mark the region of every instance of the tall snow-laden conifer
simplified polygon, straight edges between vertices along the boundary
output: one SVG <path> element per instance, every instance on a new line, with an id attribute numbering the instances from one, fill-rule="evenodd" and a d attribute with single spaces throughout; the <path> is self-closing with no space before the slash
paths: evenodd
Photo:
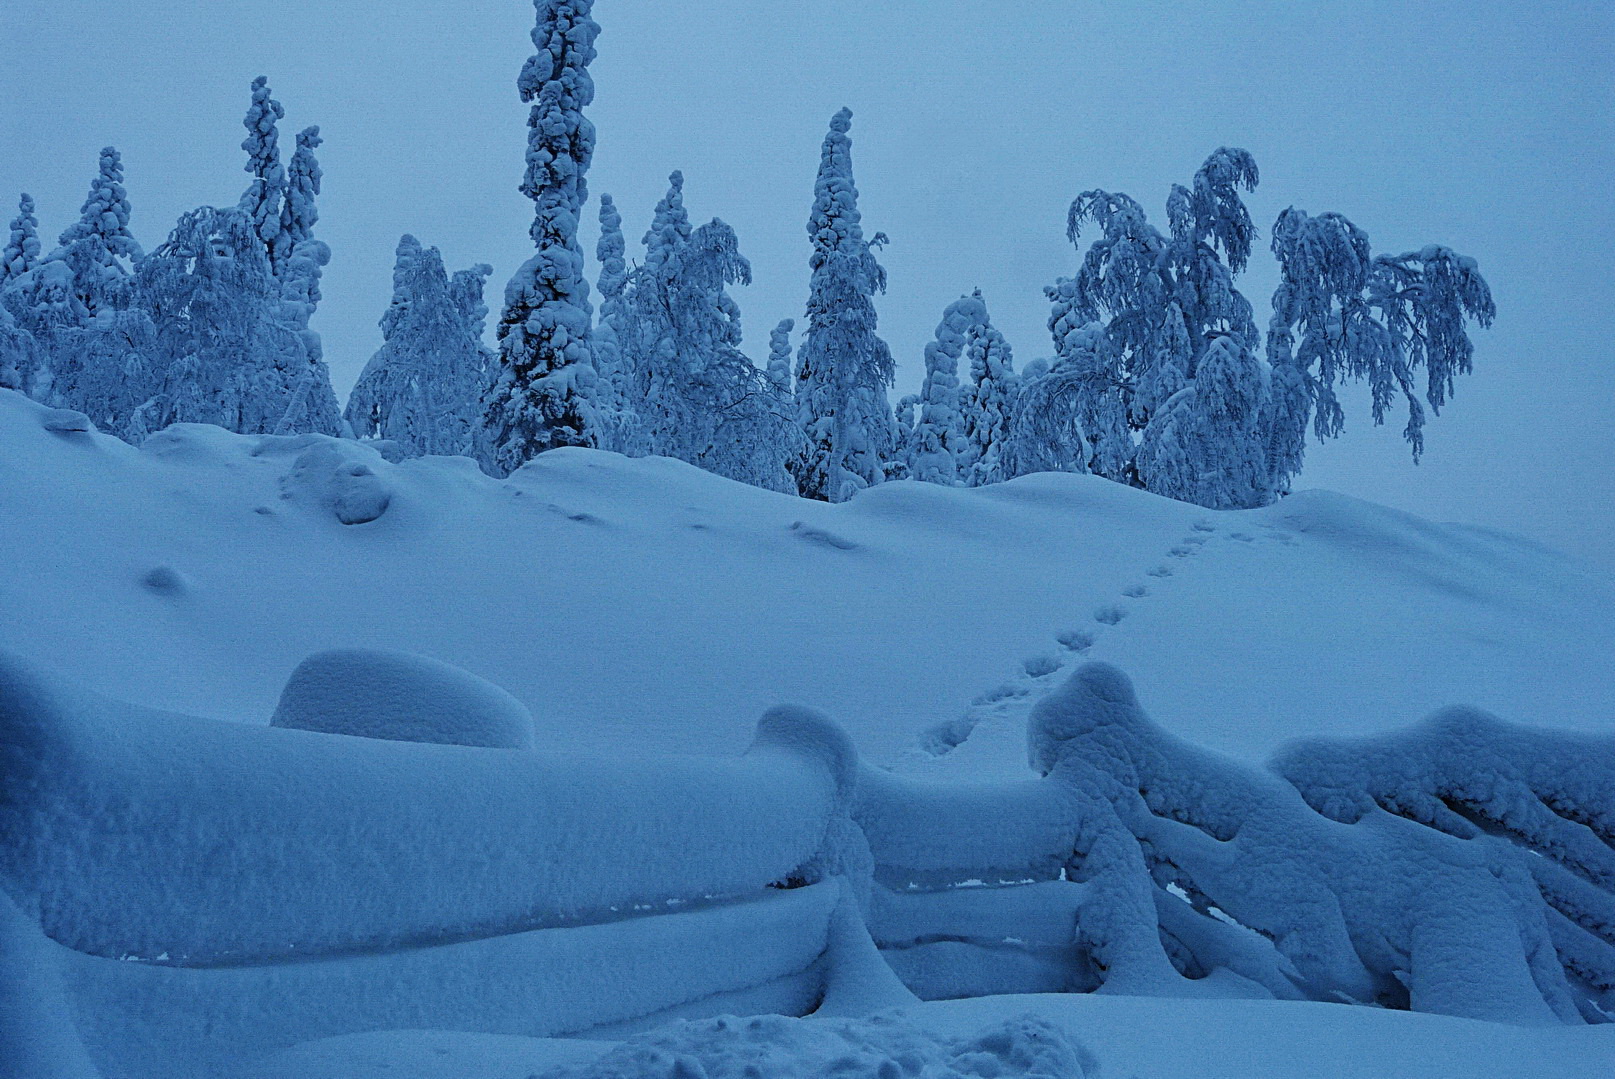
<path id="1" fill-rule="evenodd" d="M 945 485 L 956 485 L 959 479 L 958 454 L 961 445 L 963 425 L 959 409 L 958 361 L 966 342 L 966 336 L 986 315 L 979 297 L 960 297 L 947 307 L 931 341 L 925 348 L 925 376 L 919 396 L 919 417 L 904 441 L 907 478 Z"/>
<path id="2" fill-rule="evenodd" d="M 841 109 L 832 120 L 822 150 L 808 230 L 813 245 L 806 334 L 799 351 L 796 384 L 797 417 L 807 445 L 792 469 L 802 496 L 828 501 L 844 501 L 858 490 L 881 482 L 893 457 L 896 430 L 886 392 L 893 379 L 893 361 L 887 345 L 876 334 L 877 319 L 872 297 L 885 288 L 885 274 L 873 255 L 872 245 L 885 241 L 882 233 L 864 240 L 851 161 L 851 110 Z"/>
<path id="3" fill-rule="evenodd" d="M 321 189 L 322 171 L 313 152 L 323 143 L 318 126 L 310 126 L 299 132 L 296 138 L 296 148 L 288 169 L 284 199 L 281 207 L 279 236 L 289 256 L 302 243 L 312 238 L 313 229 L 318 220 L 317 199 Z"/>
<path id="4" fill-rule="evenodd" d="M 283 260 L 290 254 L 288 240 L 283 234 L 282 205 L 286 195 L 286 174 L 280 159 L 277 122 L 284 117 L 284 107 L 272 98 L 266 76 L 258 76 L 252 84 L 250 106 L 242 122 L 248 133 L 240 146 L 249 156 L 244 168 L 252 178 L 239 203 L 268 254 L 272 272 L 278 274 Z"/>
<path id="5" fill-rule="evenodd" d="M 795 320 L 788 318 L 780 321 L 770 333 L 770 351 L 766 371 L 770 384 L 782 400 L 788 400 L 793 396 L 792 375 L 792 349 L 790 338 L 795 326 Z"/>
<path id="6" fill-rule="evenodd" d="M 971 382 L 962 395 L 962 445 L 960 453 L 961 480 L 968 486 L 981 486 L 1010 478 L 1015 475 L 1010 444 L 1016 400 L 1020 391 L 1020 381 L 1015 372 L 1010 345 L 991 323 L 983 302 L 977 323 L 972 326 L 966 342 Z"/>
<path id="7" fill-rule="evenodd" d="M 97 176 L 92 181 L 78 220 L 61 234 L 58 249 L 48 258 L 64 262 L 72 274 L 74 295 L 79 319 L 93 318 L 101 308 L 115 303 L 114 293 L 128 280 L 133 264 L 142 257 L 142 251 L 129 229 L 130 206 L 124 186 L 121 157 L 114 147 L 106 147 L 101 151 Z"/>
<path id="8" fill-rule="evenodd" d="M 602 194 L 598 213 L 600 230 L 595 253 L 600 266 L 597 285 L 602 294 L 592 342 L 592 353 L 599 383 L 596 405 L 600 420 L 600 447 L 638 457 L 651 451 L 644 423 L 633 405 L 633 373 L 630 367 L 635 324 L 626 292 L 629 280 L 621 215 L 610 194 Z"/>
<path id="9" fill-rule="evenodd" d="M 479 295 L 483 266 L 459 273 L 451 283 L 436 247 L 424 248 L 409 234 L 398 243 L 392 300 L 380 322 L 385 343 L 365 367 L 348 401 L 346 418 L 356 436 L 395 440 L 409 455 L 462 455 L 469 454 L 479 417 L 479 399 L 487 387 L 489 357 L 480 342 L 482 311 Z"/>
<path id="10" fill-rule="evenodd" d="M 36 386 L 53 405 L 84 411 L 103 429 L 118 429 L 132 406 L 127 398 L 145 391 L 152 346 L 149 322 L 139 310 L 132 310 L 132 273 L 144 254 L 129 231 L 130 207 L 124 187 L 121 158 L 113 147 L 101 150 L 97 175 L 92 181 L 78 220 L 59 235 L 60 245 L 18 280 L 16 297 L 23 322 L 47 357 L 48 378 L 36 378 Z"/>
<path id="11" fill-rule="evenodd" d="M 587 192 L 585 177 L 592 155 L 596 133 L 582 111 L 593 100 L 594 88 L 587 67 L 594 58 L 598 25 L 590 17 L 593 0 L 535 0 L 536 24 L 531 36 L 537 51 L 526 63 L 517 82 L 522 100 L 531 102 L 526 172 L 520 190 L 535 202 L 535 217 L 530 233 L 537 250 L 509 282 L 498 330 L 500 374 L 486 407 L 483 461 L 492 471 L 505 475 L 540 452 L 559 446 L 595 446 L 600 441 L 594 399 L 598 391 L 590 344 L 592 314 L 577 231 Z"/>
<path id="12" fill-rule="evenodd" d="M 4 249 L 0 254 L 0 290 L 4 290 L 8 285 L 37 265 L 41 251 L 34 200 L 29 194 L 23 193 L 20 198 L 17 216 L 10 221 L 9 237 Z"/>

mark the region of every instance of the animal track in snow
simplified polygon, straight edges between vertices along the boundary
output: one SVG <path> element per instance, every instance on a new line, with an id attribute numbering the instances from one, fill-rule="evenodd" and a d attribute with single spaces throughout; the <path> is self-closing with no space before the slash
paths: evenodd
<path id="1" fill-rule="evenodd" d="M 1148 589 L 1145 585 L 1139 584 L 1134 584 L 1123 589 L 1123 595 L 1130 598 L 1140 598 L 1148 595 Z"/>
<path id="2" fill-rule="evenodd" d="M 1115 605 L 1107 605 L 1097 609 L 1093 616 L 1096 621 L 1108 625 L 1117 625 L 1127 614 L 1122 607 Z"/>
<path id="3" fill-rule="evenodd" d="M 1071 629 L 1057 635 L 1057 641 L 1063 647 L 1071 651 L 1084 652 L 1093 645 L 1095 639 L 1092 633 L 1086 630 L 1078 629 Z"/>
<path id="4" fill-rule="evenodd" d="M 1060 669 L 1062 663 L 1057 657 L 1050 655 L 1039 655 L 1030 657 L 1023 661 L 1023 669 L 1027 676 L 1035 678 L 1045 677 L 1054 673 Z"/>

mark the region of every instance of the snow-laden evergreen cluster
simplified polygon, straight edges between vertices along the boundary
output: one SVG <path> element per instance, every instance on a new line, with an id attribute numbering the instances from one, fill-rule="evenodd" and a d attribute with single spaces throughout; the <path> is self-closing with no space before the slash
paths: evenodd
<path id="1" fill-rule="evenodd" d="M 309 328 L 330 250 L 313 236 L 321 172 L 313 152 L 320 143 L 317 127 L 299 133 L 289 173 L 279 160 L 277 121 L 285 115 L 261 76 L 253 84 L 244 143 L 251 182 L 235 207 L 201 207 L 182 216 L 165 242 L 146 254 L 130 232 L 131 211 L 118 152 L 105 148 L 78 221 L 62 232 L 57 248 L 42 256 L 33 202 L 24 194 L 0 267 L 0 380 L 56 406 L 84 412 L 98 427 L 134 441 L 176 422 L 214 423 L 242 433 L 345 432 L 317 335 Z"/>
<path id="2" fill-rule="evenodd" d="M 1473 362 L 1469 324 L 1489 325 L 1495 308 L 1474 261 L 1438 245 L 1398 256 L 1373 255 L 1365 233 L 1339 214 L 1285 210 L 1270 239 L 1281 272 L 1265 340 L 1235 280 L 1251 259 L 1258 232 L 1240 195 L 1258 184 L 1257 164 L 1246 150 L 1221 148 L 1167 198 L 1165 233 L 1129 195 L 1096 189 L 1079 194 L 1067 214 L 1068 239 L 1095 232 L 1076 273 L 1047 287 L 1054 357 L 1018 373 L 978 291 L 948 306 L 924 357 L 923 389 L 890 406 L 896 361 L 878 333 L 875 297 L 887 283 L 875 253 L 886 236 L 865 237 L 851 161 L 851 110 L 839 110 L 823 143 L 807 228 L 812 244 L 805 320 L 792 371 L 790 319 L 773 330 L 762 367 L 743 352 L 739 307 L 728 289 L 751 281 L 735 232 L 719 219 L 692 226 L 679 171 L 653 212 L 640 263 L 629 265 L 621 213 L 608 195 L 599 199 L 599 312 L 593 311 L 578 234 L 596 133 L 584 110 L 594 100 L 592 0 L 535 0 L 534 52 L 517 81 L 530 110 L 523 193 L 534 201 L 533 255 L 506 284 L 494 360 L 482 343 L 481 270 L 446 277 L 435 249 L 401 248 L 383 340 L 340 415 L 311 322 L 330 251 L 315 238 L 319 128 L 302 130 L 289 164 L 282 165 L 277 124 L 285 115 L 262 76 L 253 82 L 244 147 L 251 182 L 234 208 L 193 210 L 148 257 L 133 237 L 120 157 L 108 147 L 78 221 L 43 255 L 32 199 L 23 195 L 0 261 L 0 380 L 133 441 L 174 422 L 210 422 L 241 432 L 317 432 L 392 439 L 406 453 L 467 454 L 501 477 L 550 447 L 583 446 L 677 458 L 745 483 L 834 503 L 890 479 L 979 487 L 1036 471 L 1086 472 L 1215 509 L 1259 507 L 1286 493 L 1302 465 L 1309 427 L 1321 440 L 1342 432 L 1341 382 L 1368 381 L 1376 424 L 1400 400 L 1415 461 L 1422 452 L 1426 414 L 1438 412 Z"/>

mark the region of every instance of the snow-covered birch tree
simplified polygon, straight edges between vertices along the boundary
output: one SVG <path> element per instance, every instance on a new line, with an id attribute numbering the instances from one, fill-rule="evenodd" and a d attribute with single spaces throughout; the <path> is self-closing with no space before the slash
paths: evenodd
<path id="1" fill-rule="evenodd" d="M 459 273 L 451 284 L 436 247 L 424 248 L 412 235 L 403 236 L 396 251 L 393 298 L 381 321 L 384 344 L 366 365 L 349 399 L 345 415 L 355 435 L 393 440 L 409 455 L 469 455 L 479 418 L 479 400 L 489 381 L 489 357 L 481 343 L 480 295 L 473 297 L 471 282 L 481 285 L 481 267 Z"/>

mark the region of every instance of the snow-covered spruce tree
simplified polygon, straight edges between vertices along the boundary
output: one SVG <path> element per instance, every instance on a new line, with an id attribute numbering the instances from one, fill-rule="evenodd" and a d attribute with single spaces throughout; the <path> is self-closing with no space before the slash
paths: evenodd
<path id="1" fill-rule="evenodd" d="M 12 282 L 24 275 L 39 262 L 41 250 L 34 200 L 29 194 L 23 193 L 20 198 L 17 216 L 12 219 L 9 228 L 9 238 L 0 257 L 0 290 L 4 290 Z"/>
<path id="2" fill-rule="evenodd" d="M 280 435 L 300 432 L 347 433 L 333 389 L 319 336 L 309 325 L 321 297 L 320 284 L 323 268 L 330 260 L 330 248 L 311 234 L 318 219 L 316 202 L 322 174 L 313 152 L 321 143 L 317 127 L 309 127 L 299 133 L 281 210 L 281 228 L 275 242 L 282 254 L 278 270 L 283 313 L 300 337 L 307 359 L 273 432 Z"/>
<path id="3" fill-rule="evenodd" d="M 530 233 L 537 250 L 509 282 L 498 328 L 500 375 L 487 400 L 479 456 L 487 469 L 503 476 L 542 451 L 559 446 L 595 446 L 600 441 L 594 399 L 598 391 L 590 344 L 592 313 L 576 230 L 587 193 L 585 175 L 592 156 L 595 132 L 582 110 L 593 100 L 594 86 L 586 67 L 594 58 L 599 25 L 589 18 L 593 0 L 535 0 L 536 24 L 531 36 L 536 49 L 517 79 L 521 100 L 531 102 L 526 171 L 520 190 L 535 202 L 535 218 Z"/>
<path id="4" fill-rule="evenodd" d="M 807 227 L 814 248 L 809 262 L 812 271 L 805 338 L 799 350 L 796 377 L 797 416 L 807 447 L 792 469 L 802 496 L 836 503 L 884 479 L 895 448 L 896 432 L 887 393 L 895 370 L 890 350 L 876 334 L 877 320 L 872 297 L 885 288 L 885 275 L 871 248 L 885 241 L 883 233 L 864 240 L 852 170 L 850 129 L 852 112 L 844 108 L 835 115 L 823 144 L 812 212 Z"/>
<path id="5" fill-rule="evenodd" d="M 1301 467 L 1309 418 L 1319 440 L 1339 435 L 1345 416 L 1334 389 L 1341 379 L 1367 380 L 1372 392 L 1372 415 L 1377 425 L 1398 396 L 1405 402 L 1409 414 L 1403 432 L 1416 461 L 1423 451 L 1424 403 L 1437 414 L 1452 392 L 1454 376 L 1471 371 L 1473 346 L 1466 329 L 1470 320 L 1489 327 L 1496 313 L 1492 297 L 1475 261 L 1436 244 L 1398 256 L 1372 256 L 1367 235 L 1342 215 L 1327 212 L 1314 218 L 1292 207 L 1278 217 L 1271 244 L 1282 270 L 1267 339 L 1267 357 L 1272 370 L 1272 399 L 1267 429 L 1269 486 L 1282 493 Z M 1425 372 L 1423 392 L 1415 384 L 1420 368 Z"/>
<path id="6" fill-rule="evenodd" d="M 983 303 L 976 323 L 966 337 L 971 383 L 961 395 L 962 441 L 959 458 L 962 483 L 974 487 L 1002 481 L 1015 475 L 1010 445 L 1016 399 L 1020 392 L 1020 381 L 1015 372 L 1010 345 L 992 324 Z"/>
<path id="7" fill-rule="evenodd" d="M 794 394 L 792 382 L 792 347 L 789 339 L 795 325 L 794 319 L 787 318 L 780 321 L 770 333 L 770 350 L 766 371 L 769 382 L 782 402 L 790 402 Z"/>
<path id="8" fill-rule="evenodd" d="M 15 313 L 43 352 L 47 371 L 36 371 L 33 380 L 36 393 L 57 406 L 85 411 L 103 429 L 117 430 L 127 418 L 131 396 L 137 402 L 146 390 L 151 332 L 140 311 L 132 311 L 131 274 L 143 253 L 129 230 L 130 208 L 124 185 L 121 158 L 113 147 L 101 150 L 98 173 L 92 181 L 78 220 L 61 234 L 58 247 L 13 282 Z"/>
<path id="9" fill-rule="evenodd" d="M 1215 509 L 1247 508 L 1265 503 L 1268 493 L 1268 470 L 1263 425 L 1269 413 L 1269 394 L 1266 367 L 1238 336 L 1218 335 L 1200 357 L 1195 378 L 1154 411 L 1137 453 L 1137 470 L 1146 488 L 1158 494 Z"/>
<path id="10" fill-rule="evenodd" d="M 248 133 L 240 146 L 249 156 L 244 168 L 252 178 L 239 203 L 269 255 L 272 272 L 279 274 L 283 260 L 290 255 L 290 238 L 285 234 L 282 216 L 287 190 L 287 177 L 280 160 L 277 122 L 284 117 L 284 107 L 272 98 L 266 76 L 258 76 L 252 84 L 250 106 L 242 122 Z"/>
<path id="11" fill-rule="evenodd" d="M 962 442 L 963 424 L 959 409 L 958 361 L 966 342 L 966 336 L 985 315 L 985 308 L 978 296 L 960 298 L 947 307 L 931 341 L 925 348 L 925 376 L 919 396 L 919 416 L 905 439 L 906 474 L 909 479 L 945 485 L 956 485 L 959 481 L 958 453 Z"/>
<path id="12" fill-rule="evenodd" d="M 41 392 L 41 377 L 48 373 L 41 349 L 30 331 L 19 324 L 7 304 L 14 304 L 26 312 L 29 303 L 24 295 L 25 277 L 39 263 L 41 248 L 34 202 L 31 196 L 25 193 L 20 196 L 18 214 L 10 223 L 9 238 L 0 257 L 0 388 L 14 389 L 32 395 Z"/>
<path id="13" fill-rule="evenodd" d="M 124 186 L 121 158 L 116 148 L 106 147 L 101 151 L 97 176 L 92 181 L 78 220 L 61 234 L 58 248 L 47 259 L 63 261 L 72 273 L 76 312 L 81 321 L 94 317 L 102 307 L 113 304 L 113 294 L 127 282 L 133 264 L 142 257 L 141 248 L 129 230 L 130 206 Z"/>
<path id="14" fill-rule="evenodd" d="M 632 349 L 635 327 L 626 292 L 629 278 L 621 216 L 609 194 L 601 194 L 599 212 L 600 231 L 595 254 L 600 265 L 597 286 L 602 294 L 591 346 L 599 385 L 596 404 L 600 422 L 600 447 L 637 457 L 651 452 L 650 440 L 643 422 L 633 406 L 632 374 L 623 343 L 626 339 Z"/>
<path id="15" fill-rule="evenodd" d="M 356 436 L 392 439 L 409 455 L 468 455 L 479 420 L 478 403 L 488 384 L 490 356 L 481 344 L 480 288 L 473 300 L 472 280 L 480 286 L 483 267 L 461 272 L 451 283 L 436 247 L 424 249 L 413 236 L 405 235 L 398 244 L 392 301 L 381 320 L 384 344 L 366 365 L 349 398 L 345 417 Z"/>

